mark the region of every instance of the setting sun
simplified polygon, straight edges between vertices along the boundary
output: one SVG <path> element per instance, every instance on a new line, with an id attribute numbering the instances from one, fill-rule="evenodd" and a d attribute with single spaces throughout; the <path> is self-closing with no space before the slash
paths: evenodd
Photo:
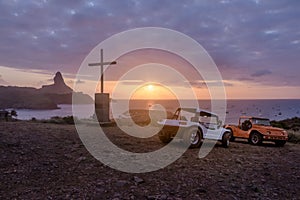
<path id="1" fill-rule="evenodd" d="M 153 91 L 154 90 L 154 86 L 151 84 L 147 85 L 148 92 L 149 91 Z"/>

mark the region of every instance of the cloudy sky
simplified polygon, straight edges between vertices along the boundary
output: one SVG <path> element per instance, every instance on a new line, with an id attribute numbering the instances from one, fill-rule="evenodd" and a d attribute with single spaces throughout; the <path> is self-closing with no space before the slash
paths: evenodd
<path id="1" fill-rule="evenodd" d="M 226 89 L 229 98 L 300 98 L 300 64 L 299 60 L 300 50 L 300 1 L 296 0 L 168 0 L 106 0 L 90 1 L 76 0 L 72 1 L 54 0 L 0 0 L 0 84 L 41 86 L 59 70 L 68 78 L 73 78 L 86 55 L 100 42 L 117 33 L 139 27 L 162 27 L 172 29 L 184 33 L 199 42 L 209 53 L 217 65 L 227 85 Z"/>

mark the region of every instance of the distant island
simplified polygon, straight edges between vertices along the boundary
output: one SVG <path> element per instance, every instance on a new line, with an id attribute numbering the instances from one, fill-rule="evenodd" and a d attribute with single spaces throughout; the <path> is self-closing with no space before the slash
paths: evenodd
<path id="1" fill-rule="evenodd" d="M 91 104 L 95 101 L 88 95 L 81 92 L 76 92 L 66 85 L 61 73 L 57 72 L 54 78 L 54 83 L 50 85 L 44 85 L 39 89 L 31 87 L 4 86 L 0 86 L 0 109 L 14 108 L 15 109 L 59 109 L 58 104 L 72 104 L 72 95 L 77 95 L 75 104 Z"/>

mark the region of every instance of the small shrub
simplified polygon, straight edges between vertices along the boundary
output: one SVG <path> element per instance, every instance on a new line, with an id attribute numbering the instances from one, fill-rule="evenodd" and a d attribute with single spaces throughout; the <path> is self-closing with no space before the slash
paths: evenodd
<path id="1" fill-rule="evenodd" d="M 49 118 L 51 119 L 46 119 L 40 120 L 40 122 L 45 123 L 61 124 L 74 124 L 74 120 L 73 116 L 69 116 L 63 117 L 55 116 L 53 117 Z"/>
<path id="2" fill-rule="evenodd" d="M 299 131 L 295 132 L 297 131 L 288 131 L 288 141 L 294 143 L 300 143 L 300 132 Z"/>
<path id="3" fill-rule="evenodd" d="M 54 116 L 49 119 L 54 120 L 60 120 L 62 118 L 58 116 Z"/>
<path id="4" fill-rule="evenodd" d="M 63 117 L 63 121 L 67 124 L 74 124 L 74 120 L 73 116 L 66 116 L 68 117 Z"/>

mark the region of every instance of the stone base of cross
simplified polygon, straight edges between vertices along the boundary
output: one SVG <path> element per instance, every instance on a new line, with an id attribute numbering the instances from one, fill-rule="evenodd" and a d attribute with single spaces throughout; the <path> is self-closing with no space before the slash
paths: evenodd
<path id="1" fill-rule="evenodd" d="M 98 122 L 110 122 L 109 114 L 110 112 L 110 108 L 109 103 L 110 105 L 109 93 L 96 93 L 95 96 L 95 112 Z"/>

